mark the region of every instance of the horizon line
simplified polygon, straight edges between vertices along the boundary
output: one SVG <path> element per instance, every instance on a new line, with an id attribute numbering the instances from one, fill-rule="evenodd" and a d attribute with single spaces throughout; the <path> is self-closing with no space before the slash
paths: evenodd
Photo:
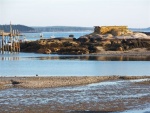
<path id="1" fill-rule="evenodd" d="M 30 27 L 81 27 L 94 28 L 96 26 L 73 26 L 67 25 L 69 26 L 65 25 L 47 25 L 49 26 L 41 25 L 36 25 L 30 26 L 23 24 L 10 24 L 13 25 L 22 25 Z M 130 27 L 126 26 L 129 28 L 134 28 L 139 29 L 150 28 L 150 27 Z M 113 26 L 123 26 L 121 25 L 110 25 Z M 9 24 L 0 24 L 1 25 L 11 25 Z M 111 26 L 109 25 L 104 25 L 107 26 Z M 101 26 L 103 26 L 102 24 Z"/>

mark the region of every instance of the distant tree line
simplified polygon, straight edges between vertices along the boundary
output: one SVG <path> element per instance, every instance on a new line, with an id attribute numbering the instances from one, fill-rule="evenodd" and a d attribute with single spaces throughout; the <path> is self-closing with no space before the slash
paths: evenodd
<path id="1" fill-rule="evenodd" d="M 23 25 L 12 25 L 12 29 L 14 30 L 18 30 L 20 32 L 63 32 L 78 31 L 76 32 L 85 31 L 94 31 L 94 27 L 84 27 L 68 26 L 48 26 L 44 27 L 38 26 L 30 27 Z M 10 32 L 10 25 L 0 25 L 0 30 L 4 30 L 6 32 Z M 128 28 L 133 31 L 149 30 L 150 30 L 150 26 L 149 28 Z"/>
<path id="2" fill-rule="evenodd" d="M 18 30 L 20 32 L 35 32 L 34 28 L 23 25 L 11 25 L 12 26 L 12 30 Z M 4 30 L 6 32 L 10 32 L 10 25 L 4 25 L 0 25 L 0 30 Z"/>
<path id="3" fill-rule="evenodd" d="M 94 28 L 92 27 L 80 27 L 66 26 L 50 26 L 46 27 L 32 27 L 34 28 L 36 32 L 64 32 L 75 31 L 79 31 L 77 32 L 82 31 L 93 31 Z"/>
<path id="4" fill-rule="evenodd" d="M 18 30 L 20 32 L 64 32 L 75 31 L 79 32 L 80 31 L 92 31 L 95 29 L 92 27 L 81 27 L 67 26 L 55 26 L 41 27 L 30 27 L 23 25 L 12 25 L 12 29 L 14 30 Z M 10 25 L 0 25 L 0 30 L 4 30 L 6 32 L 10 32 Z"/>

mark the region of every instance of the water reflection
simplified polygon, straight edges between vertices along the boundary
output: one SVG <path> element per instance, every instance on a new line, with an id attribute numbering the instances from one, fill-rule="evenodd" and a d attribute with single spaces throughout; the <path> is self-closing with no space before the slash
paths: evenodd
<path id="1" fill-rule="evenodd" d="M 82 56 L 83 55 L 79 56 L 65 56 L 59 55 L 61 56 L 51 56 L 37 57 L 29 57 L 26 59 L 30 59 L 45 60 L 88 60 L 103 61 L 150 61 L 150 56 L 90 56 L 92 55 Z"/>
<path id="2" fill-rule="evenodd" d="M 5 54 L 0 53 L 0 60 L 4 61 L 9 60 L 9 61 L 20 60 L 20 58 L 19 53 L 15 52 L 17 53 L 5 52 L 3 53 Z"/>
<path id="3" fill-rule="evenodd" d="M 20 58 L 18 57 L 0 57 L 0 60 L 4 60 L 2 61 L 6 60 L 10 60 L 11 61 L 16 60 L 20 60 Z"/>
<path id="4" fill-rule="evenodd" d="M 102 61 L 150 61 L 150 56 L 116 56 L 106 55 L 108 56 L 104 55 L 50 55 L 38 54 L 30 53 L 26 53 L 26 55 L 18 54 L 3 54 L 5 55 L 0 54 L 0 60 L 87 60 Z"/>

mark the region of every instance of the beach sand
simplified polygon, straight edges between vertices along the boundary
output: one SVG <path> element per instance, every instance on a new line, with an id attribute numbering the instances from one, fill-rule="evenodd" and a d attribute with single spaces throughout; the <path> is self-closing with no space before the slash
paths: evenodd
<path id="1" fill-rule="evenodd" d="M 10 88 L 16 86 L 14 87 L 23 88 L 51 88 L 56 87 L 73 86 L 84 85 L 94 83 L 105 81 L 112 80 L 117 80 L 121 79 L 125 80 L 134 79 L 139 79 L 150 78 L 150 76 L 58 76 L 42 77 L 37 76 L 35 77 L 0 77 L 0 89 Z M 18 82 L 20 83 L 18 84 L 12 84 L 11 80 Z"/>
<path id="2" fill-rule="evenodd" d="M 41 77 L 37 76 L 35 77 L 0 77 L 0 89 L 1 97 L 3 97 L 0 103 L 0 112 L 7 113 L 7 112 L 14 113 L 44 113 L 48 112 L 51 113 L 100 113 L 119 112 L 132 109 L 145 109 L 142 107 L 150 102 L 150 76 L 82 76 L 78 77 L 74 76 L 66 77 L 55 76 L 53 77 Z M 12 84 L 11 80 L 15 81 L 20 83 L 18 84 Z M 42 103 L 46 97 L 49 101 Z M 8 92 L 13 94 L 6 94 L 3 92 Z M 17 92 L 20 93 L 22 94 L 17 94 Z M 5 95 L 1 96 L 3 94 Z"/>

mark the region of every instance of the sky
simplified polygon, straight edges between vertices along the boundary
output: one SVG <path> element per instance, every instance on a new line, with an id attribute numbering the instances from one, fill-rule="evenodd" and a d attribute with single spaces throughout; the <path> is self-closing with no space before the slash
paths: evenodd
<path id="1" fill-rule="evenodd" d="M 131 28 L 143 28 L 150 27 L 150 0 L 0 0 L 0 24 L 9 24 L 11 20 L 12 25 L 13 24 L 20 24 L 30 26 L 81 26 L 90 27 L 97 26 L 118 25 L 125 25 Z"/>

